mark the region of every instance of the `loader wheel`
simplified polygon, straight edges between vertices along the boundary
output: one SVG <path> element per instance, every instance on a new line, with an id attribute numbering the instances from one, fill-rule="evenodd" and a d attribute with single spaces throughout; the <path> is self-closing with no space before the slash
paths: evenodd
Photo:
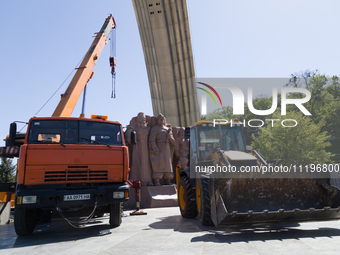
<path id="1" fill-rule="evenodd" d="M 114 228 L 120 226 L 121 222 L 122 222 L 121 211 L 121 207 L 122 203 L 112 203 L 110 206 L 110 226 Z"/>
<path id="2" fill-rule="evenodd" d="M 178 201 L 182 217 L 187 218 L 193 218 L 197 217 L 197 207 L 196 203 L 195 192 L 192 186 L 188 177 L 188 176 L 185 175 L 180 178 L 178 190 Z"/>
<path id="3" fill-rule="evenodd" d="M 201 224 L 207 226 L 212 226 L 214 225 L 211 218 L 211 207 L 210 203 L 209 184 L 209 179 L 196 179 L 196 200 L 197 204 L 198 218 Z"/>
<path id="4" fill-rule="evenodd" d="M 26 236 L 32 234 L 35 228 L 37 223 L 37 219 L 35 210 L 33 209 L 25 209 L 19 208 L 21 209 L 16 208 L 14 211 L 14 223 L 15 231 L 18 236 Z"/>

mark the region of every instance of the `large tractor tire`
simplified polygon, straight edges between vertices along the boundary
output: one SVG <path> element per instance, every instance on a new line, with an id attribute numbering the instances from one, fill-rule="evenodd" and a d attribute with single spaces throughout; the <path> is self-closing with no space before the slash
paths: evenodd
<path id="1" fill-rule="evenodd" d="M 122 203 L 112 203 L 110 206 L 110 226 L 114 228 L 120 226 L 120 225 L 122 221 L 121 211 Z"/>
<path id="2" fill-rule="evenodd" d="M 178 193 L 178 201 L 182 217 L 187 218 L 196 218 L 197 216 L 197 207 L 196 202 L 195 191 L 193 188 L 187 175 L 183 175 L 185 176 L 182 176 L 179 182 Z"/>
<path id="3" fill-rule="evenodd" d="M 19 208 L 21 209 L 16 208 L 14 211 L 14 225 L 15 231 L 18 236 L 26 236 L 32 234 L 36 226 L 37 222 L 37 218 L 36 213 L 34 209 L 25 209 Z"/>
<path id="4" fill-rule="evenodd" d="M 209 179 L 198 179 L 200 178 L 196 179 L 196 199 L 198 215 L 197 217 L 202 225 L 209 226 L 214 226 L 213 222 L 211 218 L 211 206 L 210 202 L 209 185 Z"/>

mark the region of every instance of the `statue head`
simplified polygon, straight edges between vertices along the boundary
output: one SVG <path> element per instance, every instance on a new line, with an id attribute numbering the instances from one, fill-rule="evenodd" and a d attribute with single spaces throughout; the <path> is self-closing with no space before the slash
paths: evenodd
<path id="1" fill-rule="evenodd" d="M 157 117 L 157 125 L 161 126 L 165 126 L 166 124 L 166 120 L 164 116 L 163 114 L 162 116 L 161 112 Z"/>
<path id="2" fill-rule="evenodd" d="M 141 128 L 146 128 L 148 123 L 146 121 L 146 117 L 144 113 L 143 112 L 139 112 L 141 113 L 138 113 L 137 118 L 137 125 Z"/>

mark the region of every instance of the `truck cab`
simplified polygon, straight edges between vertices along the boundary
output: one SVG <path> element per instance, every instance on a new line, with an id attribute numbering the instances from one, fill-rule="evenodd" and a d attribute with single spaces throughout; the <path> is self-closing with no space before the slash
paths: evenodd
<path id="1" fill-rule="evenodd" d="M 122 126 L 119 122 L 108 121 L 102 116 L 94 116 L 90 119 L 86 118 L 58 117 L 30 118 L 24 144 L 21 145 L 18 165 L 15 219 L 15 228 L 18 235 L 26 235 L 32 233 L 38 220 L 51 211 L 58 212 L 62 218 L 70 211 L 80 216 L 88 212 L 99 215 L 110 212 L 110 223 L 112 227 L 119 226 L 121 221 L 121 203 L 128 200 L 129 188 L 125 181 L 128 179 L 129 167 L 128 149 L 125 144 Z"/>

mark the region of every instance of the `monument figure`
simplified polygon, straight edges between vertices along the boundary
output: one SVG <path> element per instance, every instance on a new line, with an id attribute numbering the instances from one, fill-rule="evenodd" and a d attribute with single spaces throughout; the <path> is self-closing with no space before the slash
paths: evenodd
<path id="1" fill-rule="evenodd" d="M 153 186 L 151 174 L 151 167 L 149 153 L 149 146 L 148 141 L 150 130 L 151 129 L 148 125 L 145 114 L 141 111 L 137 116 L 136 125 L 133 126 L 133 131 L 137 132 L 137 144 L 133 146 L 132 153 L 131 175 L 131 179 L 139 179 L 143 186 Z"/>
<path id="2" fill-rule="evenodd" d="M 185 128 L 179 128 L 178 132 L 177 141 L 177 161 L 177 165 L 180 165 L 184 170 L 186 167 L 187 162 L 188 164 L 189 145 L 189 139 L 185 139 L 184 132 L 185 134 Z"/>
<path id="3" fill-rule="evenodd" d="M 160 113 L 157 117 L 157 125 L 153 126 L 150 132 L 149 140 L 150 156 L 151 163 L 152 167 L 152 178 L 154 181 L 154 185 L 157 186 L 161 185 L 160 180 L 164 179 L 164 183 L 167 185 L 171 184 L 171 180 L 173 177 L 172 161 L 173 155 L 173 148 L 171 147 L 175 145 L 175 140 L 172 133 L 171 125 L 166 126 L 166 121 L 165 117 Z"/>

